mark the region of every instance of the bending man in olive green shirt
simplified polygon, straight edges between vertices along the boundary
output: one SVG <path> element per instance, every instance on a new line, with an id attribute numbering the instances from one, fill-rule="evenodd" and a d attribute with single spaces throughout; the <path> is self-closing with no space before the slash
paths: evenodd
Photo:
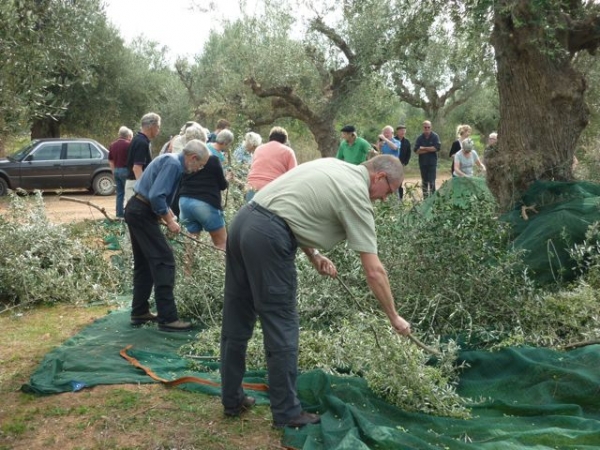
<path id="1" fill-rule="evenodd" d="M 341 132 L 342 134 L 342 139 L 337 153 L 336 158 L 356 165 L 360 164 L 366 160 L 368 154 L 371 149 L 369 142 L 362 138 L 357 136 L 356 130 L 354 126 L 349 125 L 342 128 Z"/>
<path id="2" fill-rule="evenodd" d="M 386 271 L 378 257 L 372 201 L 396 193 L 403 180 L 403 169 L 399 159 L 389 155 L 380 155 L 355 167 L 333 158 L 325 158 L 302 164 L 271 182 L 237 213 L 229 229 L 226 253 L 226 273 L 221 345 L 221 365 L 222 399 L 226 415 L 237 415 L 254 404 L 254 399 L 245 395 L 242 387 L 247 343 L 251 337 L 257 317 L 261 322 L 267 359 L 270 403 L 275 427 L 296 427 L 319 422 L 319 416 L 302 411 L 296 392 L 299 322 L 296 306 L 296 250 L 299 245 L 320 274 L 337 277 L 337 268 L 314 248 L 330 249 L 345 239 L 349 248 L 359 252 L 368 284 L 397 334 L 410 334 L 410 324 L 397 314 Z"/>

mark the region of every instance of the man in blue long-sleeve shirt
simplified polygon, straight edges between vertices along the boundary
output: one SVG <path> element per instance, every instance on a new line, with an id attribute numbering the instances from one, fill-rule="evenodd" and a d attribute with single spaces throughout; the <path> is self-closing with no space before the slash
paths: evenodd
<path id="1" fill-rule="evenodd" d="M 440 151 L 441 145 L 439 137 L 436 133 L 431 130 L 431 121 L 423 121 L 423 133 L 417 138 L 414 149 L 415 153 L 419 155 L 419 164 L 421 173 L 423 198 L 426 198 L 435 192 L 436 188 L 436 174 L 438 155 L 436 154 Z"/>
<path id="2" fill-rule="evenodd" d="M 135 187 L 135 194 L 127 204 L 125 212 L 125 220 L 129 228 L 134 260 L 131 324 L 137 326 L 150 322 L 158 321 L 158 328 L 162 331 L 187 331 L 191 329 L 191 323 L 179 320 L 173 292 L 175 280 L 175 261 L 173 252 L 160 228 L 161 221 L 165 223 L 170 232 L 179 233 L 180 227 L 170 207 L 184 172 L 191 173 L 201 170 L 207 162 L 210 154 L 205 144 L 199 140 L 189 141 L 180 154 L 163 154 L 152 161 L 143 172 Z M 156 304 L 157 316 L 150 312 L 149 300 L 153 285 Z"/>

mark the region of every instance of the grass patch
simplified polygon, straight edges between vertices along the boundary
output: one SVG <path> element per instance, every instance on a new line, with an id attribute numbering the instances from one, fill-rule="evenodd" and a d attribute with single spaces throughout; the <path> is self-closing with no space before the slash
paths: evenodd
<path id="1" fill-rule="evenodd" d="M 19 387 L 27 381 L 47 352 L 58 346 L 94 320 L 106 314 L 107 307 L 82 308 L 71 305 L 56 304 L 21 311 L 17 314 L 0 315 L 0 326 L 7 341 L 0 349 L 1 379 L 0 386 L 0 449 L 54 450 L 75 449 L 221 449 L 280 449 L 281 432 L 271 429 L 271 413 L 267 406 L 256 407 L 241 420 L 223 418 L 220 398 L 176 389 L 168 389 L 158 384 L 136 385 L 100 386 L 74 393 L 40 397 L 21 393 Z"/>

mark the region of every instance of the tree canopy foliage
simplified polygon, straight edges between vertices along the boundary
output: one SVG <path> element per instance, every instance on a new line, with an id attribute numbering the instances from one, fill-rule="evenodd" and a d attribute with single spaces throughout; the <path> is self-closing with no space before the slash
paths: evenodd
<path id="1" fill-rule="evenodd" d="M 338 127 L 343 121 L 357 123 L 397 110 L 401 101 L 422 109 L 432 118 L 440 121 L 456 107 L 468 101 L 472 93 L 492 76 L 489 46 L 481 46 L 481 32 L 476 36 L 466 20 L 443 2 L 414 2 L 403 0 L 348 1 L 343 4 L 306 0 L 284 5 L 265 2 L 265 11 L 258 16 L 248 16 L 234 23 L 225 23 L 222 33 L 214 33 L 204 51 L 191 68 L 184 60 L 178 63 L 179 74 L 198 107 L 198 118 L 217 111 L 221 114 L 244 116 L 254 125 L 270 124 L 286 116 L 304 122 L 312 133 L 323 156 L 335 154 L 338 142 Z"/>
<path id="2" fill-rule="evenodd" d="M 107 20 L 100 0 L 83 0 L 75 2 L 62 0 L 9 0 L 0 4 L 0 20 L 3 25 L 0 31 L 0 59 L 4 62 L 0 67 L 0 142 L 8 135 L 30 129 L 31 137 L 48 137 L 59 136 L 61 132 L 75 134 L 107 140 L 115 136 L 120 125 L 137 126 L 140 117 L 151 109 L 166 110 L 176 124 L 172 130 L 178 130 L 181 122 L 189 119 L 190 109 L 178 79 L 166 62 L 166 50 L 153 43 L 140 40 L 127 48 L 118 32 Z M 162 106 L 174 102 L 174 107 Z"/>
<path id="3" fill-rule="evenodd" d="M 62 132 L 109 138 L 122 123 L 134 128 L 142 114 L 154 109 L 163 116 L 163 135 L 175 134 L 183 122 L 194 117 L 208 125 L 225 116 L 246 130 L 294 119 L 310 132 L 322 156 L 334 155 L 339 141 L 338 130 L 342 124 L 357 124 L 361 133 L 370 133 L 392 120 L 392 125 L 408 120 L 406 111 L 420 111 L 448 141 L 456 124 L 468 122 L 483 134 L 499 130 L 498 150 L 488 162 L 489 183 L 503 210 L 512 206 L 530 182 L 537 179 L 571 179 L 573 154 L 590 117 L 586 99 L 598 104 L 582 70 L 590 66 L 588 80 L 595 80 L 594 59 L 583 59 L 582 52 L 594 54 L 598 44 L 600 6 L 594 1 L 458 0 L 447 1 L 375 0 L 318 1 L 314 0 L 261 1 L 255 15 L 247 14 L 236 20 L 224 19 L 193 63 L 180 59 L 173 70 L 166 62 L 166 49 L 145 40 L 128 47 L 105 17 L 100 0 L 9 0 L 0 4 L 0 43 L 0 144 L 5 136 L 30 129 L 32 136 L 52 136 Z"/>

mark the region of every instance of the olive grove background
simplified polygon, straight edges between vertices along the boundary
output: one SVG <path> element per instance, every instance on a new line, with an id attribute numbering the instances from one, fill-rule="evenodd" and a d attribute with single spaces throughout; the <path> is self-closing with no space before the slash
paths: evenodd
<path id="1" fill-rule="evenodd" d="M 287 127 L 301 160 L 335 154 L 342 124 L 354 123 L 363 137 L 373 142 L 383 125 L 406 123 L 411 141 L 419 134 L 421 120 L 430 119 L 443 140 L 442 154 L 447 154 L 458 123 L 470 123 L 480 138 L 479 149 L 483 150 L 484 136 L 493 131 L 500 131 L 499 150 L 489 162 L 489 185 L 502 209 L 509 209 L 529 183 L 537 179 L 569 180 L 573 177 L 572 164 L 575 153 L 588 169 L 585 175 L 593 176 L 598 136 L 598 60 L 594 56 L 600 37 L 600 8 L 594 1 L 460 0 L 347 0 L 343 2 L 307 0 L 261 1 L 260 12 L 222 23 L 191 61 L 168 62 L 166 47 L 141 39 L 127 47 L 117 31 L 106 19 L 101 0 L 8 0 L 0 4 L 0 132 L 0 152 L 10 152 L 24 139 L 65 135 L 93 137 L 108 145 L 122 124 L 137 130 L 141 115 L 154 110 L 163 116 L 163 128 L 154 148 L 176 133 L 184 121 L 194 119 L 211 129 L 219 117 L 229 118 L 238 138 L 251 129 L 265 134 L 276 123 Z"/>

